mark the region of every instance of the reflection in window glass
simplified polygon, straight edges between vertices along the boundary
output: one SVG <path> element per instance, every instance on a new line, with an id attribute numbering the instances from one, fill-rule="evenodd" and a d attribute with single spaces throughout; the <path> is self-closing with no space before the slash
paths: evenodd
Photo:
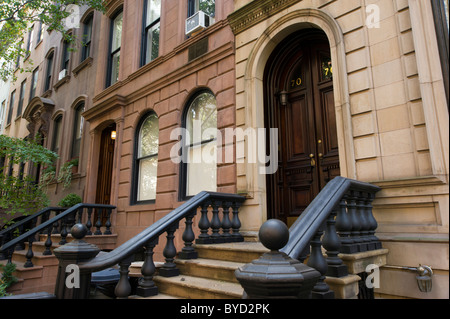
<path id="1" fill-rule="evenodd" d="M 117 82 L 119 78 L 120 55 L 121 43 L 122 32 L 123 16 L 123 12 L 119 12 L 112 22 L 111 39 L 111 48 L 109 61 L 110 65 L 109 66 L 109 70 L 110 76 L 108 80 L 108 86 L 109 86 Z"/>
<path id="2" fill-rule="evenodd" d="M 84 103 L 81 103 L 75 110 L 74 125 L 74 129 L 72 145 L 72 150 L 71 154 L 72 158 L 74 158 L 79 157 L 82 135 L 84 123 L 84 119 L 81 115 L 84 111 Z"/>
<path id="3" fill-rule="evenodd" d="M 156 197 L 157 173 L 158 159 L 159 133 L 159 125 L 157 116 L 153 112 L 145 118 L 145 119 L 142 123 L 139 131 L 138 140 L 138 146 L 136 162 L 136 166 L 138 170 L 137 179 L 137 201 L 143 201 L 154 200 Z"/>
<path id="4" fill-rule="evenodd" d="M 189 137 L 187 148 L 186 195 L 193 196 L 202 191 L 216 191 L 217 187 L 217 145 L 216 141 L 217 133 L 217 115 L 216 100 L 213 94 L 205 92 L 198 95 L 192 102 L 187 112 L 186 127 Z"/>
<path id="5" fill-rule="evenodd" d="M 144 35 L 143 44 L 144 48 L 142 61 L 142 65 L 145 65 L 159 56 L 159 48 L 160 24 L 161 0 L 147 0 L 144 4 L 145 15 L 144 16 Z"/>

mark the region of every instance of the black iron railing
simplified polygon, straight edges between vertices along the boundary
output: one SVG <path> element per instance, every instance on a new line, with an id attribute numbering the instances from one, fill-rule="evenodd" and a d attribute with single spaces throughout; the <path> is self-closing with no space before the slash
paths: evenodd
<path id="1" fill-rule="evenodd" d="M 144 250 L 144 262 L 141 269 L 142 277 L 137 288 L 137 294 L 141 296 L 148 296 L 157 294 L 157 288 L 152 280 L 155 270 L 153 259 L 153 249 L 158 243 L 159 237 L 165 233 L 167 238 L 165 247 L 163 251 L 165 262 L 159 270 L 159 276 L 172 277 L 180 274 L 174 262 L 177 252 L 174 242 L 175 233 L 179 226 L 180 221 L 184 220 L 185 228 L 182 237 L 184 245 L 177 257 L 181 259 L 197 259 L 197 253 L 192 246 L 194 242 L 202 244 L 213 243 L 239 242 L 244 240 L 239 231 L 241 226 L 238 214 L 239 208 L 246 198 L 238 195 L 202 191 L 198 194 L 171 212 L 157 221 L 146 229 L 109 253 L 99 254 L 96 248 L 85 244 L 82 240 L 85 231 L 80 230 L 79 227 L 72 231 L 72 235 L 79 240 L 59 248 L 55 252 L 60 261 L 55 293 L 58 299 L 82 299 L 89 298 L 90 279 L 93 272 L 97 272 L 118 264 L 120 268 L 120 278 L 115 289 L 116 298 L 127 298 L 131 292 L 131 286 L 128 278 L 129 268 L 136 254 Z M 65 284 L 67 274 L 65 268 L 75 260 L 85 260 L 76 264 L 80 272 L 80 288 L 68 288 Z M 193 219 L 199 211 L 201 215 L 198 225 L 200 233 L 196 240 L 192 225 Z M 208 209 L 212 210 L 211 222 L 208 218 Z M 218 217 L 221 209 L 222 220 Z M 74 251 L 79 254 L 74 258 Z"/>
<path id="2" fill-rule="evenodd" d="M 17 249 L 24 249 L 23 243 L 28 242 L 28 250 L 26 256 L 27 260 L 24 265 L 25 268 L 33 267 L 32 258 L 34 257 L 33 248 L 33 244 L 36 240 L 36 235 L 43 234 L 47 234 L 43 255 L 52 255 L 52 234 L 61 234 L 61 239 L 59 244 L 63 245 L 67 243 L 66 239 L 72 226 L 76 223 L 84 222 L 89 235 L 94 234 L 94 235 L 111 234 L 111 225 L 110 218 L 112 211 L 116 206 L 96 204 L 88 204 L 80 203 L 68 209 L 51 207 L 45 209 L 13 225 L 0 233 L 2 244 L 0 251 L 4 258 L 11 262 L 13 252 Z M 24 225 L 31 225 L 30 229 L 24 229 Z M 97 229 L 92 233 L 91 229 L 93 226 Z M 50 218 L 52 212 L 55 212 L 55 216 Z M 106 217 L 104 223 L 101 221 Z M 100 229 L 104 227 L 104 232 Z M 96 217 L 95 221 L 91 220 Z"/>
<path id="3" fill-rule="evenodd" d="M 290 238 L 287 245 L 280 250 L 295 259 L 304 260 L 309 256 L 307 265 L 319 271 L 322 275 L 313 290 L 322 295 L 326 294 L 328 287 L 324 281 L 325 276 L 342 277 L 347 275 L 347 268 L 337 254 L 341 253 L 350 254 L 379 249 L 381 248 L 381 244 L 375 234 L 378 225 L 372 213 L 372 204 L 376 193 L 381 189 L 377 186 L 363 182 L 341 177 L 336 177 L 329 182 L 290 228 Z M 327 258 L 322 255 L 322 245 L 326 252 Z"/>
<path id="4" fill-rule="evenodd" d="M 43 223 L 53 216 L 57 216 L 61 212 L 65 210 L 65 208 L 57 207 L 47 207 L 38 212 L 23 219 L 0 231 L 0 260 L 7 259 L 9 255 L 4 247 L 9 242 L 25 233 L 29 230 L 34 228 L 35 226 Z M 17 243 L 14 248 L 17 250 L 23 250 L 25 247 L 24 243 L 26 240 Z"/>

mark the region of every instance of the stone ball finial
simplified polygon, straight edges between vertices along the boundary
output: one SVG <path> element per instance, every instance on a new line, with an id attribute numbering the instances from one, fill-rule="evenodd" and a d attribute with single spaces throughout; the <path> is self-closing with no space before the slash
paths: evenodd
<path id="1" fill-rule="evenodd" d="M 285 223 L 276 219 L 272 219 L 265 222 L 261 227 L 259 231 L 259 238 L 262 244 L 267 248 L 273 251 L 279 250 L 287 244 L 289 240 L 289 230 Z"/>
<path id="2" fill-rule="evenodd" d="M 74 238 L 80 240 L 85 237 L 88 231 L 87 227 L 83 224 L 75 224 L 71 229 L 71 233 Z"/>

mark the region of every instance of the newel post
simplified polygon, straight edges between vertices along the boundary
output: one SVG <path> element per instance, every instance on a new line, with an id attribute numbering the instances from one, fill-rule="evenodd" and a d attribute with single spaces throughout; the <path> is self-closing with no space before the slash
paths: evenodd
<path id="1" fill-rule="evenodd" d="M 267 248 L 271 250 L 258 259 L 240 268 L 235 271 L 235 276 L 245 290 L 244 298 L 254 299 L 258 298 L 265 299 L 295 299 L 299 298 L 303 299 L 310 298 L 311 291 L 321 275 L 318 271 L 290 257 L 279 250 L 285 246 L 289 239 L 289 231 L 286 225 L 281 221 L 272 219 L 264 223 L 260 229 L 259 236 L 261 243 Z"/>
<path id="2" fill-rule="evenodd" d="M 96 257 L 100 250 L 97 246 L 88 243 L 82 240 L 86 236 L 88 229 L 82 224 L 76 224 L 71 229 L 71 233 L 75 240 L 54 250 L 54 254 L 58 258 L 59 262 L 57 279 L 55 289 L 55 294 L 58 299 L 89 299 L 89 293 L 91 274 L 81 274 L 78 268 L 78 264 L 89 261 Z"/>

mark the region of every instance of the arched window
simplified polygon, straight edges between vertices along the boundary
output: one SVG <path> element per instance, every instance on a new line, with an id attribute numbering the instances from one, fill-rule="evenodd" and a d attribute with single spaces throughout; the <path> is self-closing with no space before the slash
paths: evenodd
<path id="1" fill-rule="evenodd" d="M 216 97 L 208 90 L 204 90 L 197 93 L 189 102 L 184 117 L 184 123 L 186 130 L 185 143 L 182 156 L 183 159 L 181 176 L 182 180 L 181 185 L 185 188 L 180 190 L 183 198 L 193 196 L 202 191 L 216 191 L 217 187 L 217 116 Z"/>
<path id="2" fill-rule="evenodd" d="M 143 203 L 155 200 L 156 196 L 157 174 L 158 158 L 159 136 L 159 123 L 157 115 L 153 112 L 149 112 L 140 121 L 136 132 L 134 158 L 134 177 L 132 194 L 132 203 Z"/>
<path id="3" fill-rule="evenodd" d="M 81 115 L 84 111 L 84 102 L 78 104 L 75 110 L 73 133 L 72 145 L 71 158 L 75 158 L 79 157 L 82 136 L 84 123 L 84 119 Z"/>

